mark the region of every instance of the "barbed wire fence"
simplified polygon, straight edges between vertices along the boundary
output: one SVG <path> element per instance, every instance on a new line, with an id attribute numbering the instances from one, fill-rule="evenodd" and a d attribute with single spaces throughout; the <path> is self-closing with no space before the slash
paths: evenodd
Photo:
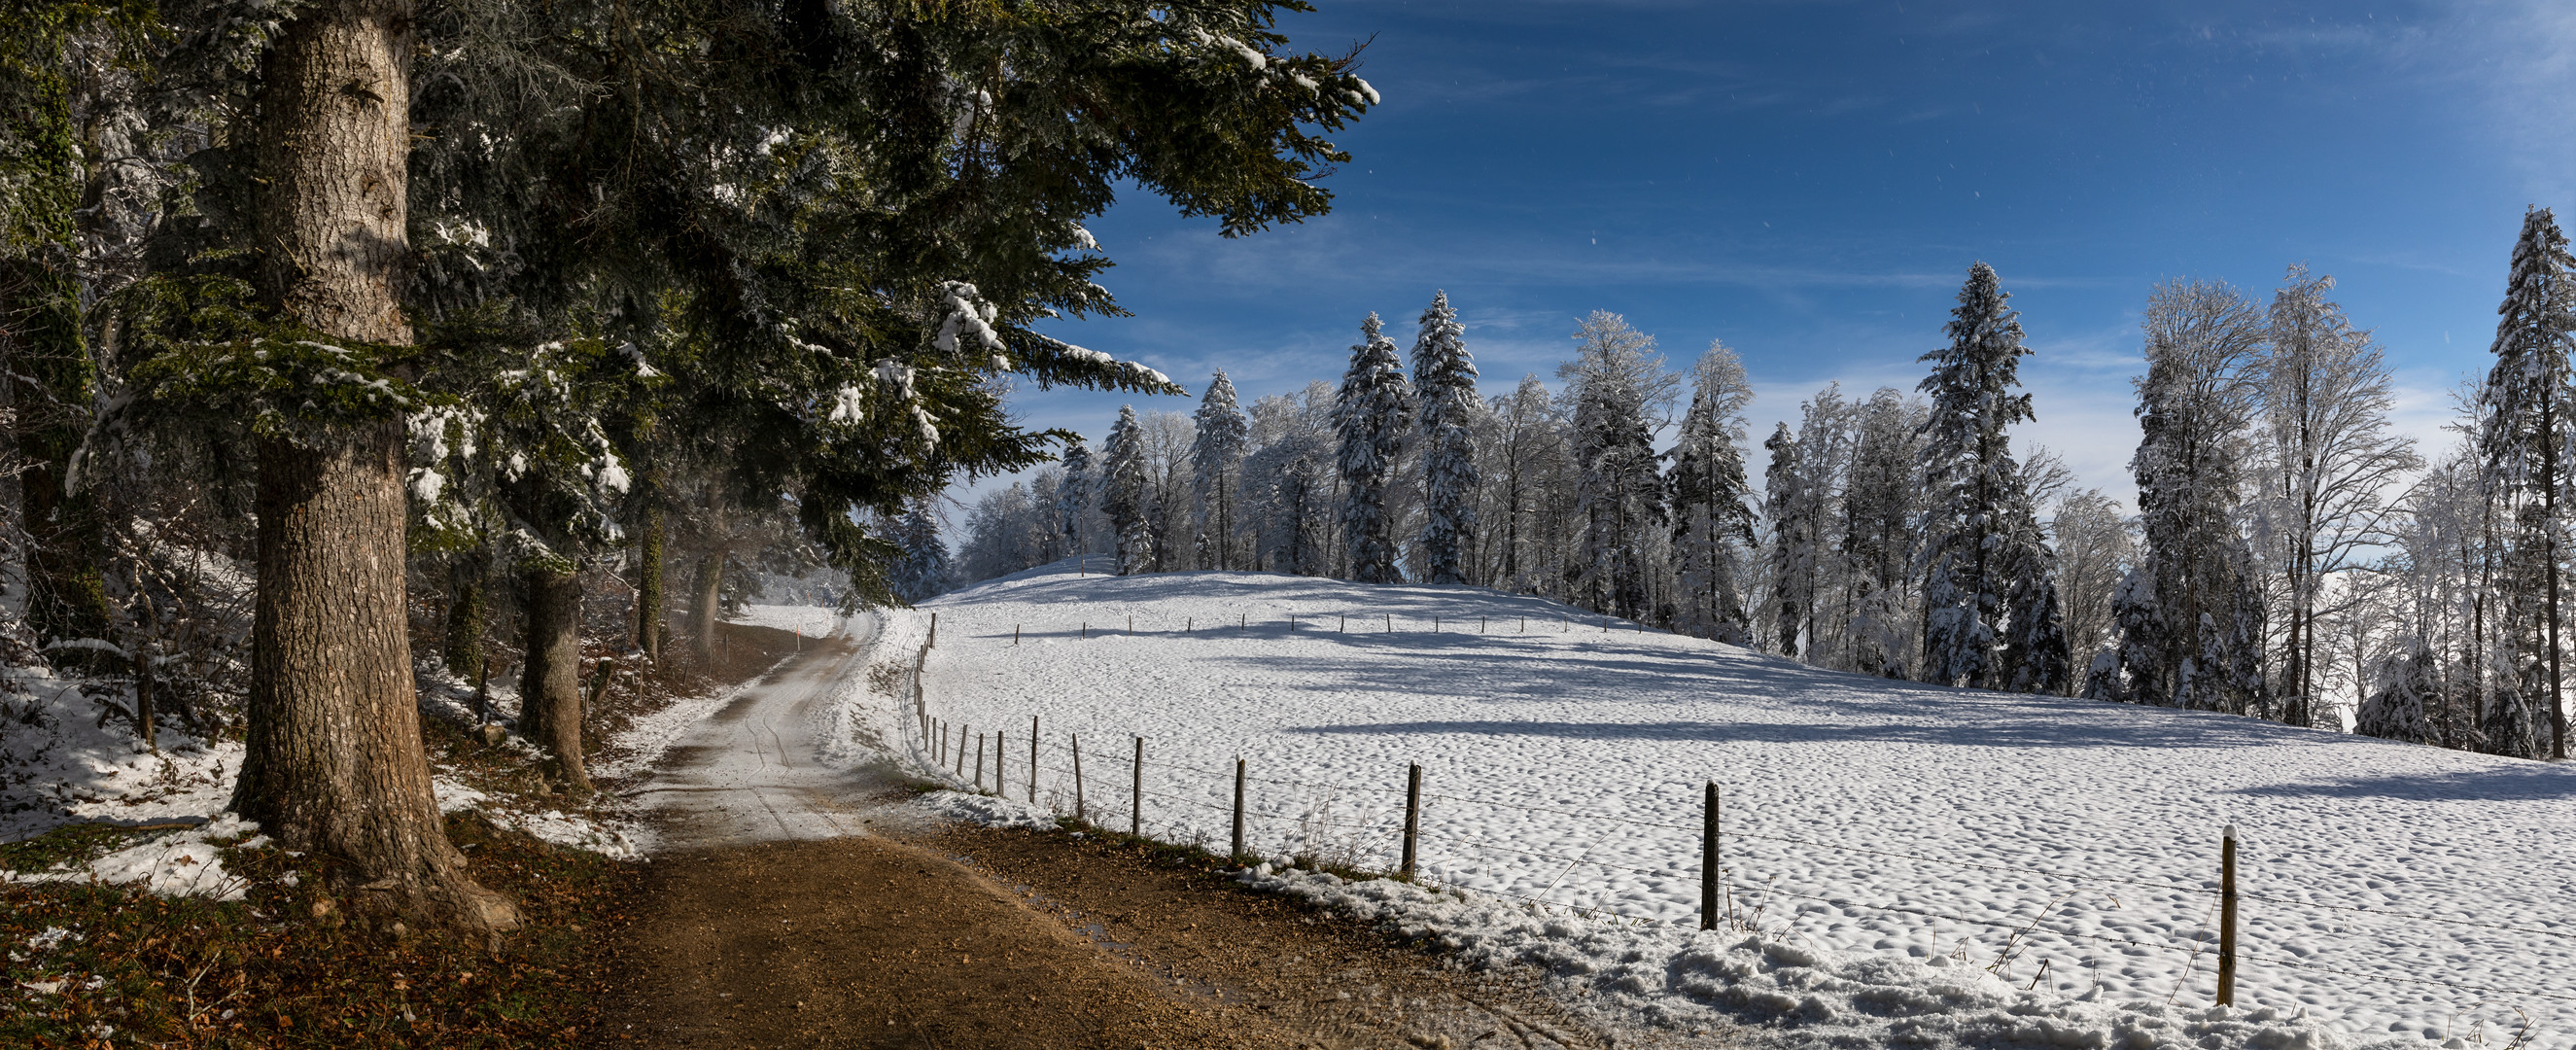
<path id="1" fill-rule="evenodd" d="M 1122 823 L 1135 838 L 1214 853 L 1215 834 L 1189 814 L 1218 814 L 1234 832 L 1224 854 L 1240 864 L 1272 862 L 1363 877 L 1394 877 L 1440 891 L 1507 899 L 1535 913 L 1638 924 L 1696 921 L 1700 928 L 1783 935 L 1796 934 L 1787 918 L 1770 919 L 1771 907 L 1791 900 L 1843 912 L 1950 922 L 2007 934 L 1987 969 L 2005 977 L 2040 933 L 2071 946 L 2115 947 L 2181 956 L 2168 1002 L 2179 1002 L 2205 955 L 2220 953 L 2220 1003 L 2232 1000 L 2235 972 L 2242 963 L 2324 975 L 2353 993 L 2370 984 L 2432 989 L 2476 1001 L 2449 1014 L 2444 1026 L 2481 1007 L 2501 1007 L 2521 1020 L 2490 1039 L 2481 1018 L 2461 1042 L 2520 1050 L 2538 1037 L 2542 1019 L 2520 1003 L 2576 1004 L 2576 990 L 2540 990 L 2424 975 L 2373 973 L 2237 950 L 2233 901 L 2360 915 L 2392 922 L 2549 938 L 2567 943 L 2576 959 L 2576 923 L 2550 928 L 2241 892 L 2233 880 L 2233 825 L 2228 826 L 2228 869 L 2219 880 L 2191 883 L 2074 873 L 1724 827 L 1715 804 L 1721 784 L 1709 782 L 1711 807 L 1699 825 L 1475 797 L 1369 784 L 1356 772 L 1320 781 L 1249 774 L 1248 769 L 1222 770 L 1159 757 L 1141 733 L 1087 742 L 1074 733 L 1050 740 L 1034 714 L 1015 748 L 1008 728 L 984 732 L 932 715 L 922 679 L 938 636 L 935 614 L 902 679 L 916 759 L 963 789 L 1022 800 L 1095 829 L 1114 832 Z M 1776 874 L 1754 885 L 1717 860 L 1729 841 L 1756 842 L 2050 880 L 2068 888 L 2033 911 L 2030 899 L 1985 915 L 1783 888 Z M 1647 842 L 1663 831 L 1704 834 L 1705 851 L 1687 862 L 1649 868 L 1419 828 L 1424 803 L 1460 805 L 1648 831 Z M 2047 924 L 2057 907 L 2088 886 L 2140 889 L 2206 901 L 2209 907 L 2188 936 L 2136 937 L 2149 922 L 2131 922 L 2130 936 Z M 1686 884 L 1700 893 L 1696 907 L 1645 911 L 1560 890 L 1574 871 L 1583 867 Z M 1538 894 L 1515 892 L 1518 882 L 1491 877 L 1497 861 L 1566 865 Z M 1131 617 L 1109 629 L 1082 623 L 1068 636 L 1083 639 L 1136 633 Z M 1277 625 L 1285 631 L 1347 631 L 1353 617 L 1342 614 L 1330 628 L 1286 617 Z M 1183 633 L 1250 633 L 1248 614 L 1235 625 L 1185 625 Z M 1380 633 L 1396 633 L 1393 614 L 1368 613 Z M 1170 790 L 1175 781 L 1206 785 L 1205 797 Z M 1416 861 L 1411 871 L 1384 863 L 1398 851 Z M 2226 929 L 2210 929 L 2224 899 L 2230 902 Z M 1600 629 L 1648 627 L 1596 617 Z M 1554 634 L 1574 633 L 1576 616 L 1565 615 Z M 1973 961 L 1964 935 L 1952 958 Z M 1515 635 L 1540 617 L 1513 617 Z M 1494 617 L 1477 617 L 1477 633 L 1489 634 Z M 1146 772 L 1158 769 L 1170 774 L 1149 787 Z M 1444 855 L 1421 854 L 1424 842 L 1442 848 Z M 1420 617 L 1442 632 L 1446 618 Z M 2027 987 L 2049 976 L 2044 962 Z M 1288 792 L 1249 793 L 1253 784 Z"/>

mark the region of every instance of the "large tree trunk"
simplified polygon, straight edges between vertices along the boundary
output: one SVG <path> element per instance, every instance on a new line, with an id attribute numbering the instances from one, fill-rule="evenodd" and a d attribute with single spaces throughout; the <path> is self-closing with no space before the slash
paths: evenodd
<path id="1" fill-rule="evenodd" d="M 693 619 L 697 647 L 701 657 L 712 658 L 716 650 L 722 584 L 726 553 L 719 551 L 702 556 L 697 572 Z"/>
<path id="2" fill-rule="evenodd" d="M 581 657 L 578 635 L 581 594 L 578 572 L 533 568 L 524 574 L 527 601 L 525 610 L 526 652 L 520 687 L 522 709 L 518 727 L 521 735 L 542 747 L 550 757 L 556 775 L 572 790 L 585 793 L 591 790 L 582 756 L 582 714 L 578 680 Z"/>
<path id="3" fill-rule="evenodd" d="M 323 853 L 345 861 L 361 915 L 401 914 L 493 934 L 519 925 L 516 905 L 476 883 L 444 833 L 422 745 L 406 626 L 404 427 L 392 419 L 263 440 L 258 444 L 258 566 L 246 754 L 234 805 L 287 848 Z M 280 316 L 329 337 L 407 344 L 411 336 L 396 299 L 404 240 L 410 9 L 403 0 L 325 0 L 292 23 L 267 55 L 255 153 L 262 169 L 256 216 L 263 298 Z"/>

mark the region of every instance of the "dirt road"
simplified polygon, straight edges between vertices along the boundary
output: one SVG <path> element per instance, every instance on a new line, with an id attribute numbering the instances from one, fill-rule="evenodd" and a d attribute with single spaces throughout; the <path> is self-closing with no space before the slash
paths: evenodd
<path id="1" fill-rule="evenodd" d="M 859 687 L 873 623 L 863 618 L 754 686 L 680 740 L 641 793 L 667 847 L 650 862 L 635 924 L 621 941 L 624 983 L 600 1032 L 607 1046 L 874 1047 L 1528 1047 L 1608 1045 L 1515 977 L 1457 973 L 1438 959 L 1269 897 L 1238 890 L 1206 861 L 1062 834 L 934 827 L 903 806 L 912 794 L 890 761 L 854 770 L 824 764 L 819 733 L 836 690 Z"/>
<path id="2" fill-rule="evenodd" d="M 876 624 L 872 616 L 846 620 L 843 630 L 827 638 L 805 641 L 806 651 L 774 671 L 676 741 L 638 796 L 665 845 L 682 850 L 773 841 L 837 838 L 861 833 L 865 813 L 899 797 L 901 786 L 880 772 L 832 769 L 821 761 L 815 725 L 835 688 L 859 674 Z"/>

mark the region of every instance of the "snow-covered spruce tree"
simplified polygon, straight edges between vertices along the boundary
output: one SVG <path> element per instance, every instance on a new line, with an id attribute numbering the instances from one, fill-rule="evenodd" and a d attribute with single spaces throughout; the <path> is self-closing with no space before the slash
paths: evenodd
<path id="1" fill-rule="evenodd" d="M 915 503 L 891 529 L 892 537 L 904 554 L 887 577 L 897 597 L 907 602 L 918 602 L 945 592 L 951 585 L 954 572 L 950 552 L 940 533 L 927 501 Z"/>
<path id="2" fill-rule="evenodd" d="M 1382 334 L 1381 320 L 1373 312 L 1362 323 L 1363 342 L 1352 346 L 1351 360 L 1334 402 L 1333 417 L 1340 441 L 1337 465 L 1343 488 L 1339 517 L 1350 566 L 1350 578 L 1365 583 L 1400 583 L 1387 496 L 1413 395 L 1402 372 L 1396 344 Z"/>
<path id="3" fill-rule="evenodd" d="M 1123 406 L 1104 446 L 1101 503 L 1116 544 L 1116 571 L 1120 576 L 1150 570 L 1153 555 L 1150 519 L 1154 509 L 1142 431 L 1133 406 Z"/>
<path id="4" fill-rule="evenodd" d="M 1997 683 L 2001 669 L 1996 658 L 2002 632 L 2013 614 L 2042 615 L 2038 609 L 2018 610 L 2009 605 L 2011 583 L 2004 570 L 2013 529 L 2009 515 L 2030 502 L 2008 444 L 2007 427 L 2033 418 L 2028 393 L 2018 393 L 2017 360 L 2030 351 L 2022 345 L 2022 330 L 1993 269 L 1980 261 L 1972 266 L 1946 329 L 1950 344 L 1922 357 L 1936 366 L 1918 388 L 1932 397 L 1924 454 L 1926 488 L 1936 493 L 1925 596 L 1925 681 L 1982 687 Z"/>
<path id="5" fill-rule="evenodd" d="M 1674 571 L 1680 586 L 1676 627 L 1684 632 L 1733 645 L 1752 644 L 1752 618 L 1745 608 L 1743 591 L 1756 541 L 1751 491 L 1743 459 L 1744 411 L 1753 396 L 1739 357 L 1715 339 L 1692 368 L 1693 392 L 1672 451 L 1668 482 L 1672 494 Z"/>
<path id="6" fill-rule="evenodd" d="M 1476 389 L 1477 369 L 1463 341 L 1464 329 L 1441 290 L 1420 318 L 1420 328 L 1412 353 L 1414 387 L 1418 400 L 1424 521 L 1419 539 L 1425 567 L 1424 583 L 1457 584 L 1470 582 L 1469 559 L 1477 534 L 1476 492 L 1479 482 L 1473 424 L 1483 405 Z"/>
<path id="7" fill-rule="evenodd" d="M 2222 283 L 2184 280 L 2157 286 L 2143 322 L 2147 374 L 2136 381 L 2142 441 L 2130 464 L 2139 489 L 2140 553 L 2136 564 L 2113 597 L 2120 638 L 2120 686 L 2101 698 L 2210 710 L 2259 711 L 2267 702 L 2261 679 L 2262 601 L 2252 554 L 2241 530 L 2245 467 L 2252 458 L 2248 436 L 2257 406 L 2247 373 L 2267 333 L 2263 318 L 2239 291 Z"/>
<path id="8" fill-rule="evenodd" d="M 1999 488 L 2006 501 L 1996 514 L 2002 525 L 2000 565 L 2006 614 L 1996 684 L 2005 691 L 2061 694 L 2066 691 L 2073 673 L 2056 576 L 2056 561 L 2037 520 L 2028 489 L 2017 468 L 2007 462 L 2013 477 Z"/>
<path id="9" fill-rule="evenodd" d="M 2294 266 L 2271 304 L 2267 344 L 2253 371 L 2260 390 L 2268 462 L 2263 465 L 2258 534 L 2278 582 L 2278 622 L 2285 635 L 2277 696 L 2282 721 L 2299 726 L 2331 725 L 2312 703 L 2321 691 L 2319 623 L 2328 582 L 2386 545 L 2396 483 L 2422 466 L 2410 439 L 2388 432 L 2388 414 L 2393 406 L 2392 379 L 2379 349 L 2366 332 L 2353 330 L 2339 306 L 2327 298 L 2334 279 L 2308 276 L 2305 266 Z"/>
<path id="10" fill-rule="evenodd" d="M 1422 520 L 1415 553 L 1424 582 L 1447 585 L 1470 582 L 1472 555 L 1477 536 L 1477 466 L 1476 423 L 1484 405 L 1476 390 L 1477 369 L 1462 340 L 1464 331 L 1442 290 L 1420 316 L 1417 338 L 1411 352 L 1416 436 L 1407 468 L 1419 476 L 1413 491 L 1420 501 Z"/>
<path id="11" fill-rule="evenodd" d="M 1669 526 L 1658 455 L 1652 446 L 1652 435 L 1677 393 L 1679 378 L 1667 373 L 1651 336 L 1631 328 L 1620 315 L 1596 310 L 1577 327 L 1577 358 L 1559 367 L 1571 424 L 1569 430 L 1581 540 L 1568 569 L 1575 582 L 1575 599 L 1589 609 L 1636 620 L 1649 613 L 1648 544 Z"/>
<path id="12" fill-rule="evenodd" d="M 1249 422 L 1238 405 L 1236 391 L 1223 369 L 1214 374 L 1194 418 L 1196 433 L 1190 450 L 1199 568 L 1226 570 L 1238 568 L 1234 555 L 1238 525 L 1235 505 L 1237 484 L 1250 436 Z"/>
<path id="13" fill-rule="evenodd" d="M 2511 531 L 2506 553 L 2516 582 L 2534 590 L 2512 596 L 2510 628 L 2521 651 L 2537 664 L 2520 676 L 2529 685 L 2495 701 L 2499 713 L 2488 719 L 2491 752 L 2538 757 L 2543 742 L 2550 758 L 2567 757 L 2560 631 L 2560 600 L 2566 529 L 2560 501 L 2569 482 L 2568 448 L 2576 436 L 2576 414 L 2571 414 L 2569 342 L 2576 323 L 2576 263 L 2549 209 L 2529 209 L 2514 250 L 2493 350 L 2497 359 L 2482 390 L 2484 417 L 2478 440 L 2487 468 L 2506 500 Z M 2546 741 L 2523 742 L 2521 725 L 2545 724 Z"/>
<path id="14" fill-rule="evenodd" d="M 1092 506 L 1092 495 L 1100 483 L 1094 475 L 1093 457 L 1087 445 L 1077 436 L 1069 442 L 1062 456 L 1063 471 L 1055 503 L 1056 532 L 1063 538 L 1067 555 L 1087 554 L 1091 549 L 1091 538 L 1087 524 Z"/>
<path id="15" fill-rule="evenodd" d="M 1772 649 L 1793 659 L 1800 656 L 1800 643 L 1812 604 L 1812 595 L 1804 585 L 1812 578 L 1816 548 L 1812 517 L 1799 512 L 1810 501 L 1796 436 L 1785 421 L 1775 424 L 1775 433 L 1763 445 L 1771 453 L 1766 475 L 1766 491 L 1763 516 L 1769 535 L 1768 575 L 1770 589 L 1767 613 L 1772 625 Z"/>

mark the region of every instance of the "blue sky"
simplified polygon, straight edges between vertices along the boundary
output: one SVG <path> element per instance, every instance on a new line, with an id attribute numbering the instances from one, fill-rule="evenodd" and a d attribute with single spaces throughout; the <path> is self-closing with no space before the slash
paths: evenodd
<path id="1" fill-rule="evenodd" d="M 1718 338 L 1741 353 L 1756 386 L 1754 441 L 1830 380 L 1859 395 L 1887 383 L 1911 390 L 1972 260 L 1997 267 L 2036 352 L 2022 366 L 2039 418 L 2018 434 L 2061 451 L 2084 481 L 2128 499 L 2138 315 L 2152 284 L 2181 275 L 2224 279 L 2267 296 L 2293 262 L 2338 278 L 2337 296 L 2358 325 L 2376 330 L 2400 376 L 2402 428 L 2445 446 L 2451 387 L 2485 365 L 2510 245 L 2526 204 L 2576 210 L 2576 3 L 2109 4 L 1318 2 L 1281 24 L 1298 48 L 1332 52 L 1369 38 L 1363 70 L 1385 102 L 1337 138 L 1356 158 L 1324 183 L 1338 195 L 1332 215 L 1233 241 L 1137 192 L 1091 226 L 1115 266 L 1102 280 L 1136 316 L 1059 324 L 1056 335 L 1165 370 L 1197 394 L 1211 369 L 1226 368 L 1247 400 L 1338 377 L 1362 316 L 1376 310 L 1403 344 L 1436 287 L 1456 304 L 1491 394 L 1535 371 L 1553 382 L 1578 317 L 1606 308 L 1655 336 L 1677 371 Z M 1196 401 L 1027 389 L 1011 399 L 1023 421 L 1102 437 L 1119 404 L 1186 413 Z"/>

